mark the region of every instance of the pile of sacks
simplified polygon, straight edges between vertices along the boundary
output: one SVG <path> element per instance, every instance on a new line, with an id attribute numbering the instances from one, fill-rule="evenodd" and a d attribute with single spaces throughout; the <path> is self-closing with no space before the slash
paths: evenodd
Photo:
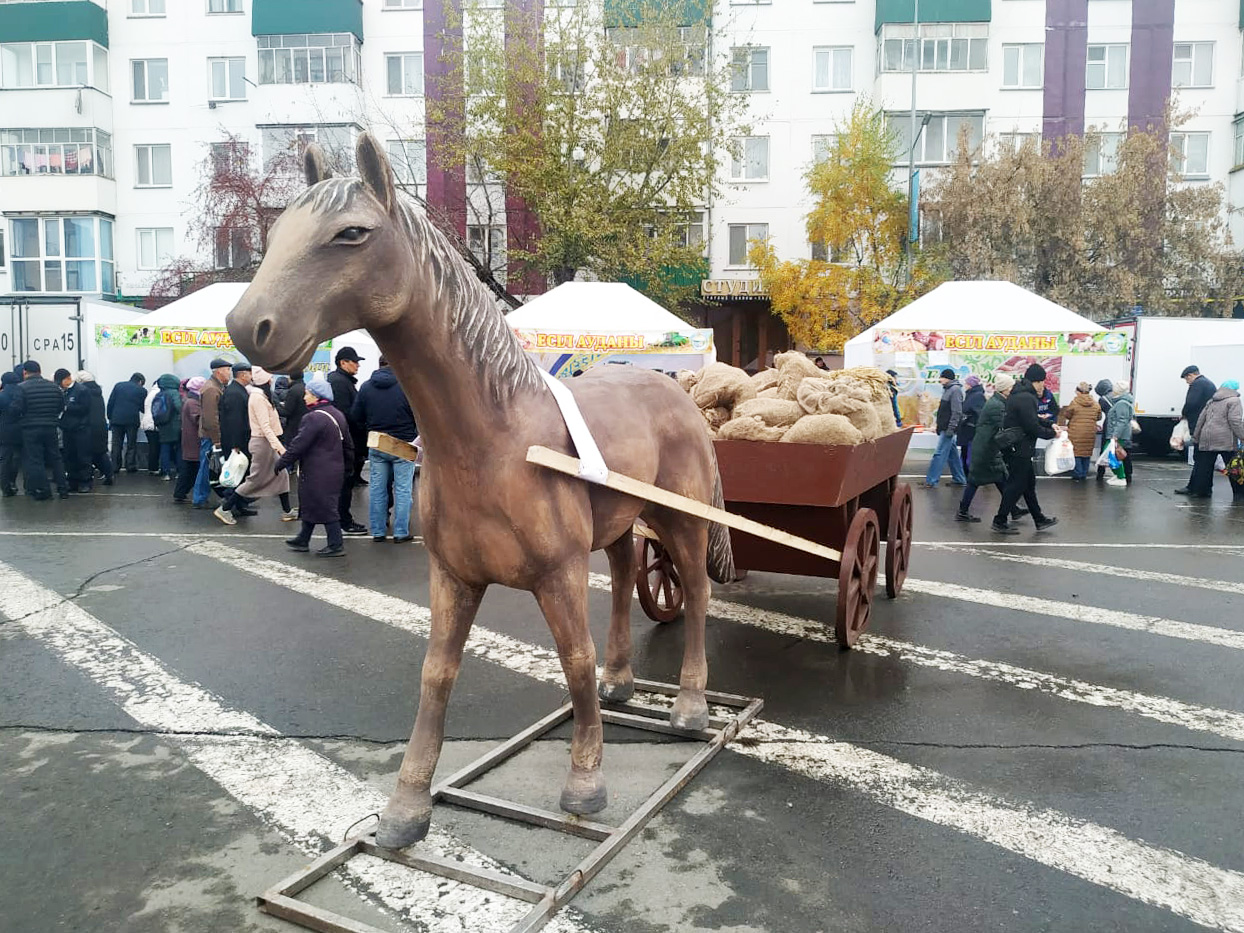
<path id="1" fill-rule="evenodd" d="M 775 355 L 775 366 L 749 377 L 743 370 L 721 363 L 713 363 L 699 372 L 683 371 L 677 374 L 678 383 L 689 393 L 703 415 L 709 435 L 722 439 L 834 445 L 854 445 L 878 439 L 897 430 L 886 374 L 876 369 L 864 367 L 828 372 L 817 368 L 802 352 L 792 351 Z"/>

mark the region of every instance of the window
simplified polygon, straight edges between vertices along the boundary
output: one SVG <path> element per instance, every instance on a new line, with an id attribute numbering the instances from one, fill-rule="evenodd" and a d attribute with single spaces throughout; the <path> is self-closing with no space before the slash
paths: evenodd
<path id="1" fill-rule="evenodd" d="M 210 77 L 210 99 L 218 101 L 225 100 L 246 100 L 245 69 L 245 59 L 241 57 L 234 58 L 213 58 L 208 60 Z"/>
<path id="2" fill-rule="evenodd" d="M 1234 125 L 1234 151 L 1233 166 L 1238 167 L 1244 165 L 1244 119 L 1237 119 Z"/>
<path id="3" fill-rule="evenodd" d="M 244 268 L 252 264 L 251 234 L 245 229 L 217 227 L 214 234 L 215 243 L 214 256 L 215 269 L 231 269 Z"/>
<path id="4" fill-rule="evenodd" d="M 259 52 L 259 84 L 272 84 L 339 83 L 356 81 L 361 71 L 361 46 L 356 37 L 348 33 L 257 36 Z"/>
<path id="5" fill-rule="evenodd" d="M 672 212 L 668 211 L 659 211 L 660 222 L 644 225 L 649 237 L 655 239 L 667 230 L 671 232 L 671 239 L 674 245 L 681 248 L 700 247 L 701 253 L 705 238 L 705 216 L 703 211 Z"/>
<path id="6" fill-rule="evenodd" d="M 935 72 L 952 71 L 987 71 L 988 24 L 919 24 L 919 70 Z M 882 72 L 911 72 L 917 54 L 915 28 L 912 24 L 884 24 L 881 36 L 880 62 Z"/>
<path id="7" fill-rule="evenodd" d="M 63 42 L 12 43 L 0 45 L 0 86 L 5 88 L 93 86 L 107 90 L 107 51 L 94 43 L 82 41 Z"/>
<path id="8" fill-rule="evenodd" d="M 130 0 L 130 14 L 133 16 L 164 16 L 166 12 L 166 4 L 165 0 Z"/>
<path id="9" fill-rule="evenodd" d="M 754 223 L 750 224 L 728 224 L 728 266 L 744 266 L 748 265 L 747 256 L 748 249 L 751 240 L 764 240 L 768 238 L 768 223 Z"/>
<path id="10" fill-rule="evenodd" d="M 840 264 L 851 264 L 854 259 L 854 244 L 849 239 L 844 248 L 829 248 L 825 242 L 816 242 L 810 243 L 810 256 L 812 260 Z"/>
<path id="11" fill-rule="evenodd" d="M 1044 47 L 1042 43 L 1003 45 L 1003 88 L 1032 88 L 1039 89 L 1043 87 L 1043 69 Z"/>
<path id="12" fill-rule="evenodd" d="M 767 92 L 769 88 L 769 48 L 741 47 L 732 49 L 731 74 L 731 90 L 735 92 Z"/>
<path id="13" fill-rule="evenodd" d="M 812 136 L 812 160 L 815 165 L 828 160 L 837 146 L 838 134 L 820 134 Z"/>
<path id="14" fill-rule="evenodd" d="M 1087 51 L 1086 89 L 1117 89 L 1127 87 L 1128 46 L 1123 43 L 1113 45 L 1089 45 Z"/>
<path id="15" fill-rule="evenodd" d="M 133 102 L 168 102 L 168 66 L 167 59 L 151 59 L 147 60 L 132 60 Z"/>
<path id="16" fill-rule="evenodd" d="M 959 145 L 960 133 L 966 130 L 968 148 L 971 153 L 978 150 L 983 139 L 984 113 L 928 113 L 928 122 L 924 123 L 924 114 L 918 114 L 915 160 L 918 164 L 942 164 L 950 162 L 956 155 Z M 910 115 L 906 113 L 889 113 L 888 118 L 889 125 L 897 137 L 896 162 L 905 165 L 912 145 Z"/>
<path id="17" fill-rule="evenodd" d="M 672 75 L 703 75 L 705 70 L 705 59 L 707 32 L 703 26 L 675 26 L 676 35 L 671 32 L 668 40 L 681 48 L 673 54 L 667 56 L 664 45 L 658 49 L 655 57 L 669 57 L 668 69 Z M 642 46 L 640 29 L 631 27 L 608 27 L 606 31 L 606 40 L 614 47 L 617 65 L 633 73 L 656 60 L 652 49 Z"/>
<path id="18" fill-rule="evenodd" d="M 1029 133 L 1021 132 L 1008 132 L 999 134 L 998 138 L 999 146 L 1008 151 L 1019 151 L 1025 146 L 1031 144 L 1036 146 L 1040 152 L 1041 134 L 1036 132 Z"/>
<path id="19" fill-rule="evenodd" d="M 210 143 L 210 155 L 213 174 L 216 177 L 248 171 L 250 166 L 250 148 L 247 143 L 227 141 Z"/>
<path id="20" fill-rule="evenodd" d="M 1175 43 L 1173 51 L 1172 87 L 1212 87 L 1212 81 L 1214 44 L 1210 42 L 1198 43 Z"/>
<path id="21" fill-rule="evenodd" d="M 422 9 L 422 0 L 384 0 L 384 9 Z"/>
<path id="22" fill-rule="evenodd" d="M 136 187 L 168 187 L 172 186 L 171 173 L 171 146 L 167 144 L 135 145 L 137 165 Z"/>
<path id="23" fill-rule="evenodd" d="M 112 158 L 111 135 L 100 130 L 89 128 L 54 128 L 0 130 L 0 176 L 17 176 L 41 174 L 56 175 L 90 174 L 112 177 Z"/>
<path id="24" fill-rule="evenodd" d="M 239 13 L 243 12 L 242 5 L 242 0 L 208 0 L 208 8 L 207 12 L 210 14 L 221 13 Z"/>
<path id="25" fill-rule="evenodd" d="M 304 126 L 280 125 L 261 127 L 264 164 L 267 168 L 277 157 L 300 156 L 310 142 L 317 142 L 324 151 L 336 174 L 351 174 L 353 170 L 353 160 L 354 144 L 357 127 L 343 124 L 334 124 Z M 295 166 L 291 159 L 289 167 L 300 173 L 302 169 L 301 164 Z"/>
<path id="26" fill-rule="evenodd" d="M 507 268 L 506 252 L 507 244 L 507 232 L 504 226 L 469 225 L 467 229 L 469 250 L 478 260 L 496 276 L 504 276 Z"/>
<path id="27" fill-rule="evenodd" d="M 850 91 L 853 86 L 853 49 L 849 47 L 813 48 L 813 92 L 839 91 Z"/>
<path id="28" fill-rule="evenodd" d="M 730 0 L 730 5 L 767 5 L 771 4 L 772 0 Z"/>
<path id="29" fill-rule="evenodd" d="M 14 218 L 11 222 L 11 289 L 16 292 L 94 292 L 111 293 L 116 289 L 111 220 L 90 215 L 67 217 L 36 217 Z"/>
<path id="30" fill-rule="evenodd" d="M 1179 132 L 1170 134 L 1174 172 L 1185 177 L 1202 177 L 1208 175 L 1209 132 Z"/>
<path id="31" fill-rule="evenodd" d="M 426 156 L 425 141 L 420 139 L 387 140 L 387 153 L 398 184 L 407 185 L 426 185 Z"/>
<path id="32" fill-rule="evenodd" d="M 389 96 L 420 96 L 424 93 L 423 74 L 423 53 L 386 54 L 387 92 Z"/>
<path id="33" fill-rule="evenodd" d="M 504 178 L 499 172 L 492 170 L 478 154 L 471 154 L 467 156 L 465 169 L 466 183 L 471 184 L 485 184 L 498 185 L 504 183 Z"/>
<path id="34" fill-rule="evenodd" d="M 1112 173 L 1116 170 L 1118 149 L 1123 137 L 1121 132 L 1087 134 L 1085 138 L 1085 154 L 1084 177 L 1095 177 Z"/>
<path id="35" fill-rule="evenodd" d="M 769 176 L 769 137 L 736 137 L 732 143 L 731 179 L 738 181 L 767 181 Z"/>
<path id="36" fill-rule="evenodd" d="M 555 89 L 568 94 L 581 93 L 586 87 L 585 65 L 583 56 L 578 48 L 550 48 L 545 51 L 549 80 Z"/>
<path id="37" fill-rule="evenodd" d="M 138 248 L 138 270 L 154 270 L 162 268 L 170 262 L 173 256 L 173 228 L 160 227 L 162 228 L 137 228 Z"/>

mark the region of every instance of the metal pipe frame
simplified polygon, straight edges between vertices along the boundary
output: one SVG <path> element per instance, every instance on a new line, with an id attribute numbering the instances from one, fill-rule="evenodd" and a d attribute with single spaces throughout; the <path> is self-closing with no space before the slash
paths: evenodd
<path id="1" fill-rule="evenodd" d="M 459 862 L 376 847 L 373 833 L 348 839 L 257 897 L 259 910 L 318 933 L 383 933 L 377 928 L 298 900 L 297 895 L 362 853 L 532 904 L 532 908 L 508 933 L 533 933 L 541 928 L 606 866 L 610 860 L 758 714 L 763 707 L 762 699 L 705 691 L 709 703 L 737 711 L 733 716 L 713 716 L 708 730 L 696 732 L 675 729 L 670 723 L 670 710 L 640 703 L 611 704 L 600 714 L 607 723 L 703 741 L 705 745 L 618 826 L 567 816 L 465 789 L 467 785 L 515 755 L 573 715 L 568 702 L 433 787 L 432 800 L 600 842 L 558 886 L 539 885 L 516 875 L 476 868 Z M 636 691 L 672 697 L 678 695 L 678 686 L 637 679 Z"/>

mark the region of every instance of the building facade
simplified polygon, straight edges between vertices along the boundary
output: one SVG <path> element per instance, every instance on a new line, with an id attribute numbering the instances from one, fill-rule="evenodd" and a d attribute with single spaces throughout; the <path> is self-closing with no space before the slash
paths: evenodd
<path id="1" fill-rule="evenodd" d="M 219 266 L 246 265 L 254 245 L 229 236 L 205 237 L 193 213 L 207 160 L 272 159 L 311 139 L 347 162 L 357 133 L 368 127 L 385 142 L 400 179 L 446 213 L 468 243 L 504 274 L 505 248 L 529 221 L 488 179 L 428 164 L 423 95 L 441 67 L 448 0 L 0 0 L 0 294 L 144 296 L 171 259 L 192 256 Z M 1227 190 L 1237 242 L 1244 238 L 1244 81 L 1241 76 L 1244 3 L 1231 0 L 1004 0 L 837 0 L 718 1 L 713 11 L 716 34 L 735 64 L 733 89 L 749 96 L 754 130 L 727 164 L 728 194 L 704 209 L 702 230 L 709 270 L 702 296 L 747 323 L 733 325 L 744 361 L 769 340 L 760 324 L 768 304 L 745 260 L 747 240 L 768 235 L 782 257 L 813 256 L 803 225 L 807 206 L 802 173 L 831 141 L 835 126 L 862 97 L 890 112 L 904 146 L 908 146 L 913 64 L 920 127 L 915 160 L 925 177 L 951 159 L 960 128 L 992 144 L 1086 132 L 1095 140 L 1085 174 L 1109 171 L 1120 133 L 1160 117 L 1168 100 L 1191 116 L 1174 138 L 1188 183 L 1222 183 Z M 221 148 L 227 136 L 242 141 L 241 152 Z M 526 8 L 540 0 L 507 0 Z"/>

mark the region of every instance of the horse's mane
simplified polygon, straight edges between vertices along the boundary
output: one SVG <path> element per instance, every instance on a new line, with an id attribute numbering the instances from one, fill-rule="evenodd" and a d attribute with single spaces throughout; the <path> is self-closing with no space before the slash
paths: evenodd
<path id="1" fill-rule="evenodd" d="M 433 278 L 434 310 L 447 312 L 447 329 L 461 347 L 469 364 L 479 373 L 495 401 L 503 402 L 524 389 L 541 389 L 543 384 L 538 369 L 506 322 L 493 297 L 444 235 L 411 200 L 399 192 L 397 196 L 397 212 L 412 249 L 412 258 L 427 270 Z M 358 178 L 329 178 L 311 187 L 297 198 L 290 207 L 305 206 L 315 213 L 327 214 L 343 210 L 366 188 Z"/>

